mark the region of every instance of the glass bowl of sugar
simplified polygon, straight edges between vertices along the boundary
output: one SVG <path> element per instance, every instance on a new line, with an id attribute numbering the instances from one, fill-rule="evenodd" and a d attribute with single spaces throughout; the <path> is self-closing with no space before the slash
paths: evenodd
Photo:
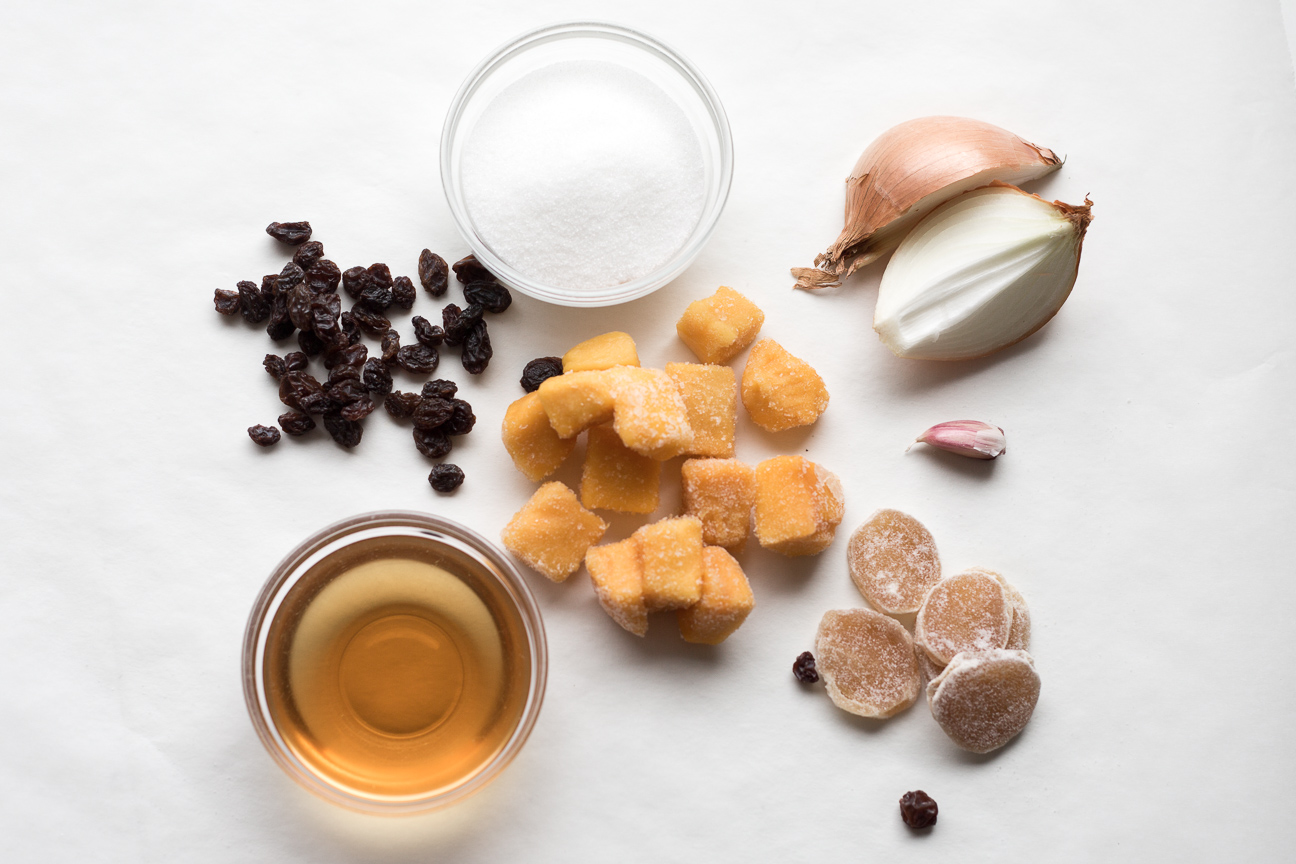
<path id="1" fill-rule="evenodd" d="M 678 277 L 698 255 L 713 231 L 729 193 L 733 164 L 732 139 L 724 110 L 711 86 L 690 62 L 651 36 L 606 23 L 578 22 L 548 26 L 526 33 L 501 47 L 473 70 L 451 104 L 443 130 L 440 153 L 442 182 L 455 222 L 477 259 L 509 287 L 541 300 L 568 306 L 606 306 L 642 297 Z"/>

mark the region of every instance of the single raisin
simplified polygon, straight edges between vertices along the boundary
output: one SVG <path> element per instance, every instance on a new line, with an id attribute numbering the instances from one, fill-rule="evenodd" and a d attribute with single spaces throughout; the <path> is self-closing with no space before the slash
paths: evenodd
<path id="1" fill-rule="evenodd" d="M 341 299 L 336 293 L 325 293 L 323 294 L 313 295 L 311 302 L 313 313 L 316 308 L 322 308 L 330 319 L 336 321 L 339 317 L 341 313 Z"/>
<path id="2" fill-rule="evenodd" d="M 471 282 L 464 286 L 464 297 L 470 303 L 481 305 L 487 311 L 493 313 L 502 313 L 510 306 L 512 298 L 508 288 L 493 280 Z"/>
<path id="3" fill-rule="evenodd" d="M 414 428 L 426 431 L 438 429 L 451 419 L 454 413 L 454 407 L 451 401 L 434 396 L 422 398 L 413 416 Z"/>
<path id="4" fill-rule="evenodd" d="M 448 286 L 448 274 L 449 270 L 447 262 L 440 256 L 425 248 L 420 254 L 418 264 L 418 276 L 423 287 L 432 297 L 440 297 L 446 293 Z"/>
<path id="5" fill-rule="evenodd" d="M 399 391 L 391 391 L 384 400 L 384 407 L 388 414 L 395 419 L 407 419 L 413 416 L 421 400 L 418 394 Z"/>
<path id="6" fill-rule="evenodd" d="M 349 345 L 354 345 L 360 342 L 362 338 L 362 333 L 360 328 L 351 312 L 343 312 L 339 317 L 339 323 Z"/>
<path id="7" fill-rule="evenodd" d="M 445 343 L 452 346 L 461 345 L 472 329 L 481 320 L 484 309 L 479 305 L 471 304 L 461 310 L 456 304 L 450 303 L 442 311 Z"/>
<path id="8" fill-rule="evenodd" d="M 527 393 L 536 391 L 543 382 L 549 378 L 563 374 L 562 358 L 550 356 L 537 358 L 527 363 L 519 383 Z"/>
<path id="9" fill-rule="evenodd" d="M 271 310 L 266 330 L 267 334 L 274 340 L 278 341 L 290 337 L 297 328 L 292 322 L 288 305 L 288 296 L 280 294 L 274 297 L 271 306 Z"/>
<path id="10" fill-rule="evenodd" d="M 793 665 L 793 673 L 797 680 L 803 683 L 815 683 L 819 681 L 819 676 L 814 657 L 810 651 L 805 651 L 798 656 Z"/>
<path id="11" fill-rule="evenodd" d="M 432 324 L 422 316 L 412 316 L 411 321 L 416 339 L 419 343 L 435 349 L 444 341 L 445 335 L 441 327 Z"/>
<path id="12" fill-rule="evenodd" d="M 216 311 L 223 315 L 234 315 L 239 313 L 241 308 L 240 297 L 240 292 L 236 290 L 216 289 L 214 300 Z"/>
<path id="13" fill-rule="evenodd" d="M 237 286 L 240 302 L 240 310 L 243 318 L 250 323 L 258 323 L 267 319 L 271 311 L 271 304 L 262 297 L 255 284 L 249 281 L 239 281 Z"/>
<path id="14" fill-rule="evenodd" d="M 363 427 L 359 422 L 347 419 L 339 412 L 331 411 L 324 414 L 324 426 L 335 442 L 344 447 L 351 448 L 359 444 L 362 437 Z"/>
<path id="15" fill-rule="evenodd" d="M 280 382 L 279 398 L 287 406 L 306 413 L 321 413 L 322 408 L 328 402 L 321 383 L 307 372 L 286 372 Z"/>
<path id="16" fill-rule="evenodd" d="M 269 375 L 277 381 L 281 380 L 288 370 L 284 359 L 274 354 L 266 354 L 263 361 L 263 365 Z"/>
<path id="17" fill-rule="evenodd" d="M 319 355 L 324 349 L 324 344 L 319 337 L 314 332 L 308 331 L 303 331 L 298 334 L 298 343 L 301 351 L 309 357 L 314 357 Z M 336 324 L 334 328 L 336 331 Z"/>
<path id="18" fill-rule="evenodd" d="M 422 430 L 415 428 L 412 433 L 417 449 L 425 456 L 435 459 L 442 458 L 450 452 L 453 446 L 451 441 L 442 430 Z"/>
<path id="19" fill-rule="evenodd" d="M 461 361 L 466 371 L 472 374 L 480 374 L 486 370 L 493 353 L 487 330 L 487 325 L 484 320 L 478 322 L 468 334 L 464 342 L 461 354 Z"/>
<path id="20" fill-rule="evenodd" d="M 452 399 L 451 403 L 454 407 L 454 411 L 451 417 L 440 429 L 448 435 L 466 435 L 473 429 L 476 419 L 470 404 L 462 399 Z"/>
<path id="21" fill-rule="evenodd" d="M 268 300 L 274 300 L 278 295 L 278 274 L 268 274 L 263 276 L 259 290 L 262 296 Z"/>
<path id="22" fill-rule="evenodd" d="M 398 350 L 396 357 L 397 363 L 406 371 L 417 374 L 430 374 L 438 367 L 439 357 L 437 350 L 421 344 L 401 346 Z"/>
<path id="23" fill-rule="evenodd" d="M 341 408 L 340 413 L 343 418 L 350 421 L 361 421 L 376 409 L 376 405 L 370 397 L 366 396 L 347 404 Z"/>
<path id="24" fill-rule="evenodd" d="M 292 352 L 284 356 L 283 361 L 287 371 L 300 371 L 308 367 L 309 359 L 305 353 L 299 351 L 297 352 Z"/>
<path id="25" fill-rule="evenodd" d="M 375 337 L 382 337 L 391 327 L 391 321 L 379 312 L 360 304 L 364 303 L 363 299 L 352 308 L 351 314 L 355 322 L 363 332 Z"/>
<path id="26" fill-rule="evenodd" d="M 308 221 L 300 221 L 296 222 L 271 222 L 266 229 L 267 234 L 279 241 L 291 245 L 299 245 L 310 239 L 312 229 Z"/>
<path id="27" fill-rule="evenodd" d="M 433 397 L 439 397 L 448 400 L 452 399 L 457 393 L 457 385 L 452 381 L 445 379 L 435 379 L 425 383 L 422 388 L 421 393 L 422 397 L 426 398 Z"/>
<path id="28" fill-rule="evenodd" d="M 361 379 L 366 387 L 371 393 L 380 394 L 387 394 L 392 390 L 393 380 L 389 370 L 380 358 L 374 357 L 367 359 L 364 365 Z"/>
<path id="29" fill-rule="evenodd" d="M 493 280 L 496 278 L 485 267 L 478 262 L 474 255 L 471 254 L 456 262 L 452 267 L 459 282 L 463 284 L 479 281 Z"/>
<path id="30" fill-rule="evenodd" d="M 313 321 L 311 306 L 315 295 L 304 285 L 298 285 L 288 291 L 286 300 L 289 319 L 295 328 L 303 330 L 312 329 Z"/>
<path id="31" fill-rule="evenodd" d="M 334 366 L 330 371 L 328 378 L 329 383 L 339 382 L 345 380 L 360 381 L 362 375 L 360 367 L 343 364 Z"/>
<path id="32" fill-rule="evenodd" d="M 361 291 L 356 306 L 366 308 L 378 313 L 386 311 L 392 304 L 394 300 L 394 290 L 392 286 L 381 285 L 371 278 Z"/>
<path id="33" fill-rule="evenodd" d="M 445 463 L 434 466 L 429 475 L 429 483 L 436 492 L 443 493 L 449 493 L 454 491 L 464 482 L 464 472 L 456 465 L 452 463 Z"/>
<path id="34" fill-rule="evenodd" d="M 386 363 L 390 363 L 395 362 L 397 353 L 400 347 L 400 338 L 398 332 L 391 328 L 381 339 L 381 358 Z"/>
<path id="35" fill-rule="evenodd" d="M 358 367 L 362 366 L 367 359 L 367 345 L 361 344 L 351 345 L 345 348 L 326 351 L 324 358 L 325 368 L 330 370 L 339 365 L 348 365 Z"/>
<path id="36" fill-rule="evenodd" d="M 292 258 L 292 262 L 303 270 L 307 270 L 323 257 L 324 250 L 323 244 L 318 241 L 309 241 L 298 247 Z"/>
<path id="37" fill-rule="evenodd" d="M 341 271 L 337 264 L 327 259 L 321 259 L 305 271 L 305 282 L 312 292 L 318 294 L 333 293 L 337 291 L 341 277 Z"/>
<path id="38" fill-rule="evenodd" d="M 317 303 L 312 305 L 313 331 L 324 351 L 337 350 L 348 347 L 351 343 L 347 333 L 343 330 L 339 316 L 334 315 L 325 304 Z"/>
<path id="39" fill-rule="evenodd" d="M 900 799 L 900 810 L 903 821 L 910 829 L 924 829 L 935 825 L 937 821 L 938 811 L 937 803 L 922 790 L 906 792 Z"/>
<path id="40" fill-rule="evenodd" d="M 253 442 L 263 447 L 269 447 L 279 442 L 281 436 L 278 429 L 273 426 L 255 425 L 247 429 L 249 435 Z"/>
<path id="41" fill-rule="evenodd" d="M 364 267 L 356 266 L 343 271 L 341 275 L 341 285 L 343 289 L 353 300 L 358 299 L 360 292 L 368 282 L 368 272 Z"/>
<path id="42" fill-rule="evenodd" d="M 275 288 L 274 288 L 276 295 L 283 293 L 303 283 L 305 276 L 303 269 L 291 261 L 285 265 L 280 274 L 276 277 Z"/>
<path id="43" fill-rule="evenodd" d="M 284 433 L 295 437 L 303 435 L 315 428 L 315 422 L 309 415 L 294 411 L 285 413 L 279 416 L 278 421 Z"/>
<path id="44" fill-rule="evenodd" d="M 407 311 L 411 309 L 416 299 L 416 290 L 412 280 L 405 276 L 395 277 L 392 286 L 392 302 L 399 307 Z"/>

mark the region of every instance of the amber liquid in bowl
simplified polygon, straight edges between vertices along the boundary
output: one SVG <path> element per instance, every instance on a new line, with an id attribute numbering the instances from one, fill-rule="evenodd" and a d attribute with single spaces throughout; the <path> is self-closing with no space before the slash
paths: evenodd
<path id="1" fill-rule="evenodd" d="M 270 626 L 266 643 L 264 673 L 268 711 L 287 748 L 317 777 L 345 792 L 394 800 L 421 797 L 455 787 L 473 776 L 499 753 L 519 724 L 528 696 L 532 664 L 523 620 L 500 586 L 470 557 L 415 537 L 390 536 L 362 540 L 338 550 L 316 563 L 285 597 Z"/>

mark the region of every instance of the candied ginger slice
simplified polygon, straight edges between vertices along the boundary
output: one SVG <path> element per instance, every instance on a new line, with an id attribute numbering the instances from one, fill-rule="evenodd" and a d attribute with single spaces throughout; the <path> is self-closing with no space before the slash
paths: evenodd
<path id="1" fill-rule="evenodd" d="M 1002 647 L 1017 650 L 1029 650 L 1031 631 L 1031 622 L 1029 608 L 1023 595 L 999 573 L 988 568 L 972 567 L 965 572 L 979 572 L 990 576 L 997 580 L 1003 589 L 1008 603 L 1012 610 L 1012 622 L 1006 644 Z"/>
<path id="2" fill-rule="evenodd" d="M 964 571 L 942 580 L 930 589 L 917 614 L 914 639 L 939 663 L 948 663 L 956 654 L 966 651 L 982 651 L 1003 648 L 1006 644 L 1011 627 L 1013 612 L 1002 586 L 994 577 L 978 571 Z"/>
<path id="3" fill-rule="evenodd" d="M 871 609 L 828 610 L 821 620 L 816 637 L 814 654 L 818 671 L 825 681 L 829 696 L 839 708 L 863 717 L 888 718 L 904 710 L 917 700 L 921 684 L 912 638 L 903 626 L 893 619 Z"/>
<path id="4" fill-rule="evenodd" d="M 927 696 L 933 717 L 955 744 L 974 753 L 988 753 L 1005 745 L 1024 729 L 1031 717 L 1038 700 L 1041 682 L 1030 655 L 1022 650 L 993 649 L 980 652 L 961 652 L 954 657 L 939 676 L 927 686 Z"/>
<path id="5" fill-rule="evenodd" d="M 941 568 L 936 546 L 932 535 L 918 520 L 897 510 L 880 509 L 852 533 L 847 550 L 849 572 L 856 587 L 874 608 L 891 615 L 912 613 L 917 611 L 928 591 L 940 580 Z"/>
<path id="6" fill-rule="evenodd" d="M 688 642 L 714 645 L 722 642 L 742 625 L 754 606 L 754 597 L 747 579 L 738 562 L 722 548 L 710 546 L 703 548 L 703 577 L 700 601 L 676 613 L 682 637 Z"/>
<path id="7" fill-rule="evenodd" d="M 539 487 L 522 509 L 517 512 L 501 532 L 501 538 L 505 547 L 529 566 L 555 582 L 563 582 L 580 567 L 588 549 L 602 537 L 608 527 L 607 523 L 581 506 L 574 492 L 560 482 L 553 481 Z"/>
<path id="8" fill-rule="evenodd" d="M 585 561 L 600 605 L 619 626 L 638 636 L 644 636 L 649 628 L 643 593 L 643 570 L 639 545 L 633 537 L 619 542 L 590 548 L 586 554 Z"/>

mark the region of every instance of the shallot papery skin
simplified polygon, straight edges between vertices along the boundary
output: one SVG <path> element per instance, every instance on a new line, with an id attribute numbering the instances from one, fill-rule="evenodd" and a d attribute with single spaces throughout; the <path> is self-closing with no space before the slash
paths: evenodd
<path id="1" fill-rule="evenodd" d="M 1006 438 L 1002 428 L 978 421 L 961 420 L 941 423 L 929 428 L 918 437 L 915 443 L 924 443 L 942 450 L 970 458 L 985 460 L 994 459 L 1006 452 Z"/>

